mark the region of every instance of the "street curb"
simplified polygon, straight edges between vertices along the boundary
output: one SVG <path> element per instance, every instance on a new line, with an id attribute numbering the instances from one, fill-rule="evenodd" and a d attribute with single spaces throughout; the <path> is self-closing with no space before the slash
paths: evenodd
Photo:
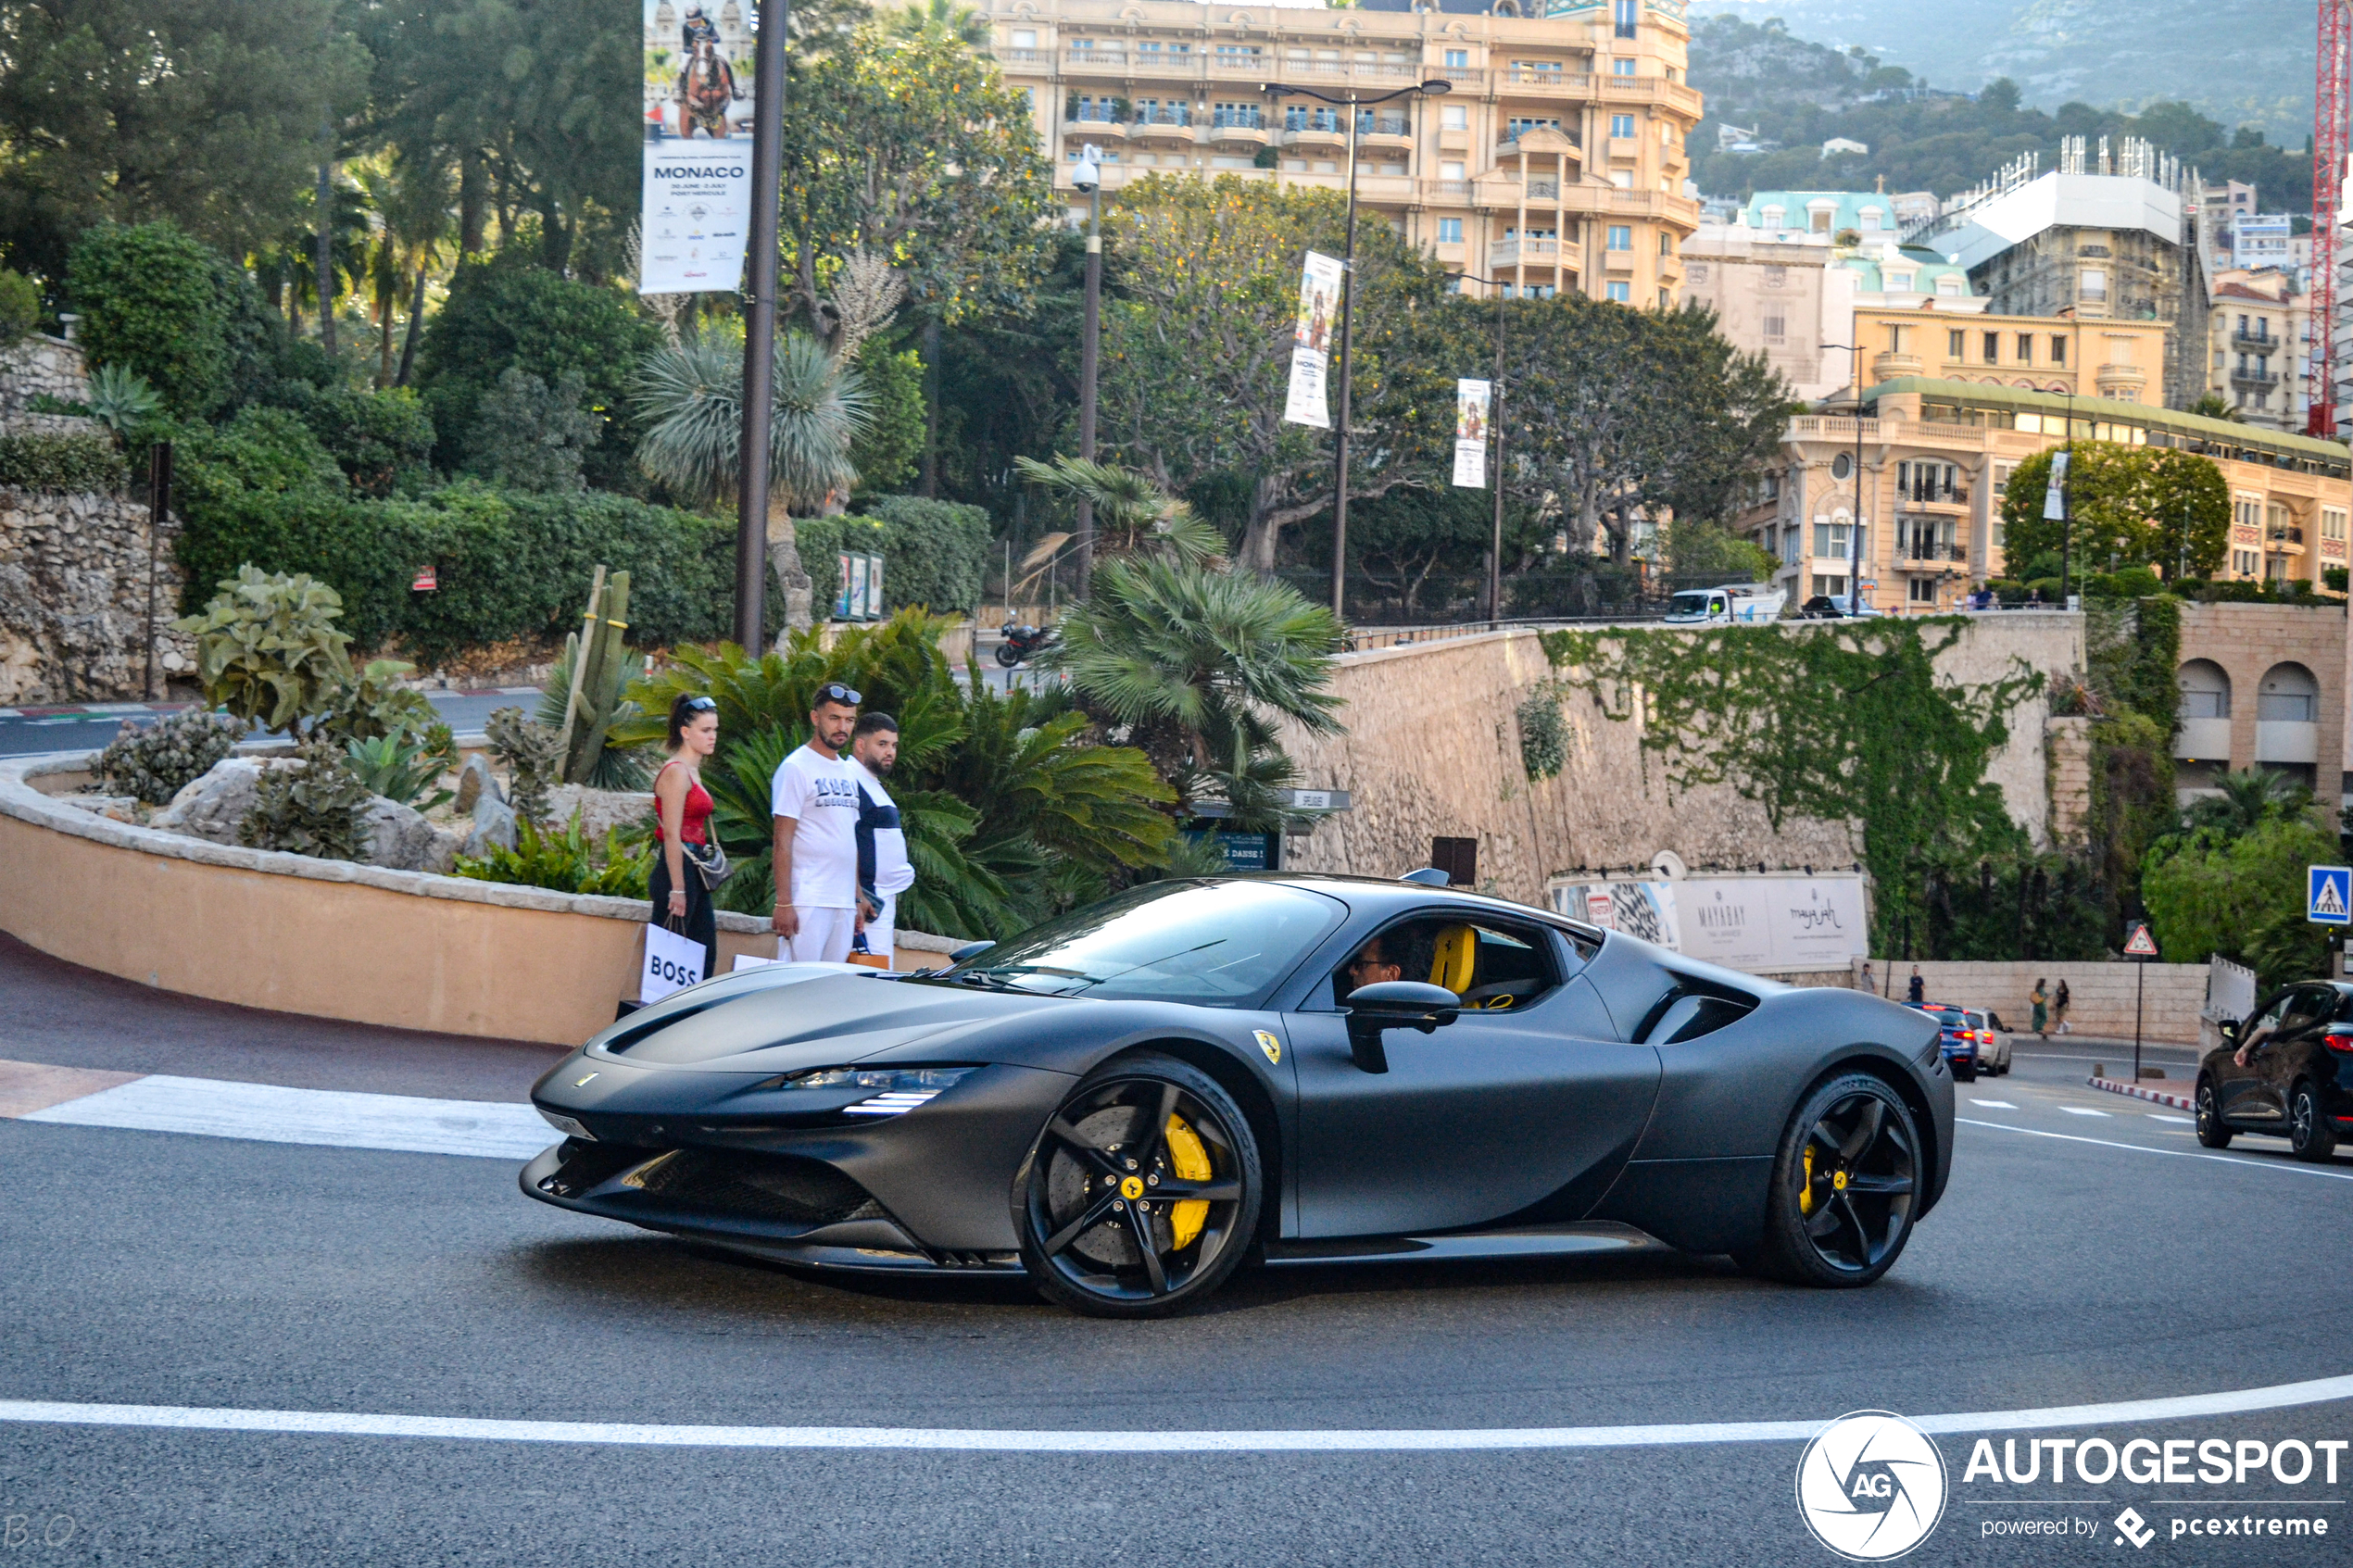
<path id="1" fill-rule="evenodd" d="M 2145 1088 L 2130 1084 L 2096 1077 L 2087 1079 L 2089 1086 L 2108 1092 L 2134 1098 L 2184 1110 L 2195 1110 L 2195 1102 L 2186 1097 Z"/>

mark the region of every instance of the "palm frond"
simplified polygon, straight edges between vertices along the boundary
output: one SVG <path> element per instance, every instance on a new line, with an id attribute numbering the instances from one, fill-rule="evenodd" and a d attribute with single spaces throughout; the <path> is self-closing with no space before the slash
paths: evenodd
<path id="1" fill-rule="evenodd" d="M 713 333 L 653 351 L 639 364 L 635 393 L 649 422 L 636 452 L 640 470 L 680 494 L 711 504 L 734 493 L 740 479 L 743 345 L 724 334 Z M 780 340 L 774 360 L 770 444 L 771 482 L 795 510 L 814 510 L 835 491 L 846 493 L 857 481 L 847 453 L 873 418 L 871 399 L 856 368 L 837 363 L 812 337 L 796 332 Z"/>

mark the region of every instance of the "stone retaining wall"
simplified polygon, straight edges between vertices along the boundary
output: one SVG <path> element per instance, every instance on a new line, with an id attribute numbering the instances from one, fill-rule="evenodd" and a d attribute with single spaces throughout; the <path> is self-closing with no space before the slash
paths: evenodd
<path id="1" fill-rule="evenodd" d="M 169 628 L 177 611 L 182 576 L 173 555 L 178 521 L 168 519 L 151 545 L 148 508 L 117 495 L 0 488 L 0 705 L 141 698 L 145 671 L 151 549 L 156 575 L 157 680 L 194 675 L 194 642 Z"/>
<path id="2" fill-rule="evenodd" d="M 2193 1046 L 2199 1041 L 2198 1013 L 2204 1003 L 2208 971 L 2207 965 L 2116 962 L 1942 962 L 1919 961 L 1928 998 L 1965 1007 L 1992 1009 L 2013 1033 L 2031 1030 L 2032 1011 L 2029 995 L 2038 977 L 2052 994 L 2063 978 L 2071 991 L 2069 1020 L 2073 1035 L 2129 1041 L 2133 1035 L 2136 970 L 2145 969 L 2142 1034 L 2144 1040 Z M 1870 960 L 1874 989 L 1903 1000 L 1913 964 L 1907 960 Z"/>
<path id="3" fill-rule="evenodd" d="M 82 347 L 64 339 L 35 334 L 0 350 L 0 423 L 14 426 L 25 423 L 32 398 L 44 395 L 69 402 L 84 402 L 90 386 Z"/>

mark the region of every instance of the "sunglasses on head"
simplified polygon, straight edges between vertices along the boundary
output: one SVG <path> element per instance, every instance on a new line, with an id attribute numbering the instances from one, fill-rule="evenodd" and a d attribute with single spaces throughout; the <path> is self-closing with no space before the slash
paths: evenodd
<path id="1" fill-rule="evenodd" d="M 705 696 L 698 696 L 686 700 L 682 706 L 685 711 L 695 712 L 715 711 L 717 706 L 714 698 Z"/>
<path id="2" fill-rule="evenodd" d="M 836 703 L 855 707 L 862 702 L 862 693 L 840 684 L 835 683 L 821 686 L 814 696 L 817 704 Z"/>

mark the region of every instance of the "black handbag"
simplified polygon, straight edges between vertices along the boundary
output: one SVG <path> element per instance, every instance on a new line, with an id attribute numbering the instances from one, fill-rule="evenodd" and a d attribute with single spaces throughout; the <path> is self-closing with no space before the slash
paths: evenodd
<path id="1" fill-rule="evenodd" d="M 732 873 L 734 868 L 723 847 L 714 844 L 699 844 L 682 842 L 680 846 L 684 859 L 693 868 L 707 891 L 717 889 Z"/>

